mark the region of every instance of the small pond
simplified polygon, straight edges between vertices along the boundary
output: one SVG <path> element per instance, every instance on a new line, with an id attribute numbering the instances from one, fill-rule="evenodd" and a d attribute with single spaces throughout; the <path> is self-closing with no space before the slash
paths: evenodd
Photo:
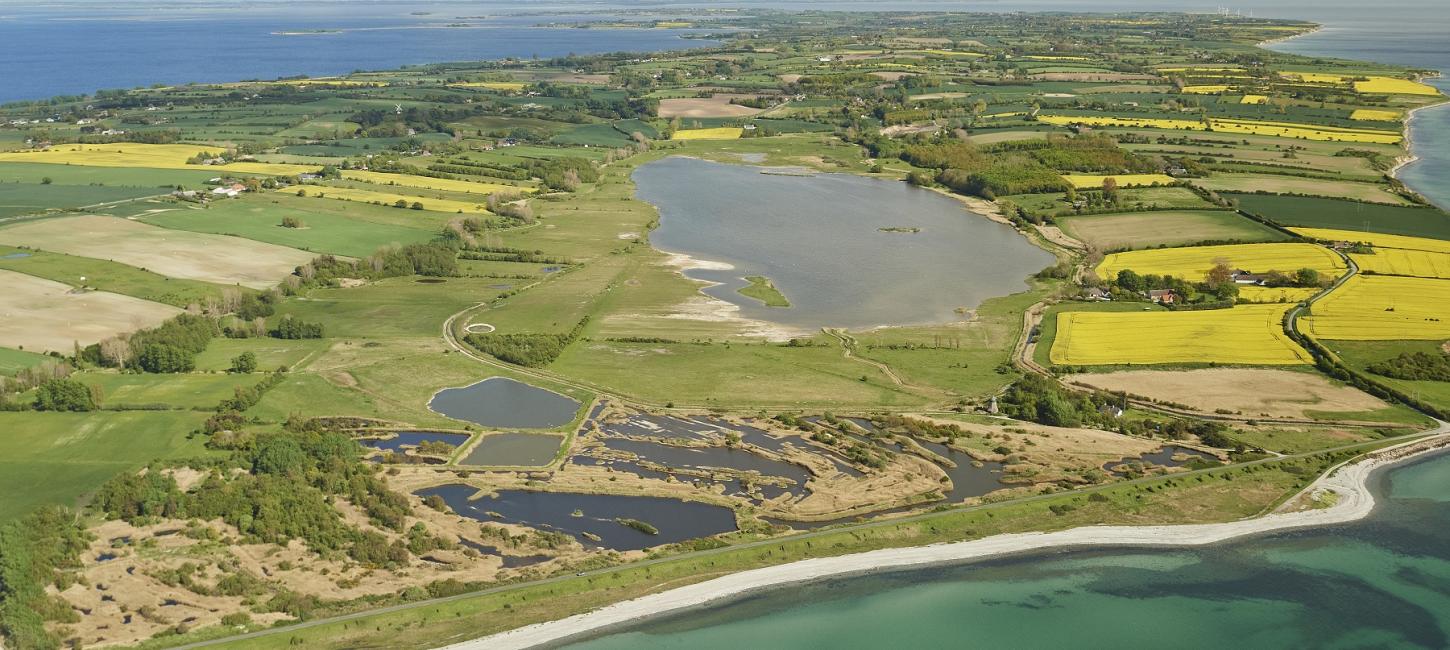
<path id="1" fill-rule="evenodd" d="M 802 489 L 811 476 L 809 471 L 798 465 L 767 458 L 742 450 L 725 447 L 686 447 L 607 437 L 603 442 L 607 448 L 634 454 L 639 458 L 675 468 L 722 468 L 743 471 L 754 471 L 764 476 L 792 478 Z"/>
<path id="2" fill-rule="evenodd" d="M 843 174 L 796 176 L 762 173 L 766 168 L 673 157 L 640 166 L 633 174 L 638 196 L 659 208 L 662 220 L 649 239 L 658 249 L 720 264 L 686 272 L 690 277 L 717 283 L 704 292 L 739 306 L 743 316 L 813 330 L 823 326 L 855 328 L 945 322 L 963 319 L 957 308 L 973 309 L 986 299 L 1027 290 L 1027 277 L 1052 263 L 1053 256 L 1030 243 L 1010 227 L 968 212 L 957 200 L 903 183 Z M 767 276 L 793 304 L 790 308 L 771 308 L 736 292 L 747 284 L 744 276 Z M 881 232 L 882 228 L 921 229 L 911 234 Z"/>
<path id="3" fill-rule="evenodd" d="M 480 440 L 459 463 L 465 465 L 498 466 L 542 466 L 552 461 L 564 439 L 560 436 L 536 434 L 510 433 L 484 435 Z"/>
<path id="4" fill-rule="evenodd" d="M 1181 467 L 1186 466 L 1198 460 L 1204 460 L 1218 462 L 1219 458 L 1210 453 L 1195 449 L 1174 445 L 1165 445 L 1162 449 L 1135 457 L 1130 456 L 1119 460 L 1106 463 L 1101 468 L 1117 476 L 1125 476 L 1128 472 L 1114 469 L 1121 465 L 1135 463 L 1140 463 L 1146 466 Z M 1188 458 L 1181 461 L 1173 460 L 1176 455 L 1183 455 Z"/>
<path id="5" fill-rule="evenodd" d="M 702 433 L 716 430 L 711 427 L 697 422 L 672 416 L 643 414 L 631 414 L 623 421 L 599 423 L 602 431 L 614 435 L 684 439 L 701 439 Z"/>
<path id="6" fill-rule="evenodd" d="M 1000 481 L 1004 465 L 1000 462 L 978 461 L 969 454 L 959 451 L 945 444 L 913 439 L 917 444 L 955 463 L 955 468 L 938 463 L 939 467 L 949 476 L 952 482 L 952 489 L 942 491 L 948 503 L 958 503 L 970 497 L 977 497 L 1008 487 Z"/>
<path id="7" fill-rule="evenodd" d="M 655 497 L 502 490 L 496 496 L 469 501 L 478 489 L 468 485 L 452 484 L 417 491 L 419 497 L 438 495 L 458 514 L 482 521 L 498 521 L 569 533 L 588 546 L 602 546 L 616 550 L 637 550 L 736 530 L 735 515 L 730 509 L 702 503 Z M 651 535 L 621 523 L 617 519 L 634 519 L 657 527 L 658 534 Z M 583 536 L 586 532 L 599 537 L 598 543 Z"/>
<path id="8" fill-rule="evenodd" d="M 492 377 L 465 387 L 444 389 L 435 394 L 427 406 L 432 410 L 447 417 L 472 422 L 489 428 L 551 428 L 567 424 L 573 419 L 580 406 L 578 401 L 555 392 L 503 377 Z"/>
<path id="9" fill-rule="evenodd" d="M 359 439 L 358 442 L 365 447 L 387 451 L 401 452 L 404 447 L 415 447 L 425 442 L 443 442 L 458 447 L 469 441 L 470 436 L 466 434 L 435 432 L 405 431 L 385 439 Z"/>
<path id="10" fill-rule="evenodd" d="M 485 555 L 502 557 L 502 568 L 513 568 L 524 567 L 550 560 L 553 556 L 545 555 L 513 556 L 504 554 L 498 547 L 486 545 L 461 537 L 458 542 L 465 547 L 471 548 Z"/>

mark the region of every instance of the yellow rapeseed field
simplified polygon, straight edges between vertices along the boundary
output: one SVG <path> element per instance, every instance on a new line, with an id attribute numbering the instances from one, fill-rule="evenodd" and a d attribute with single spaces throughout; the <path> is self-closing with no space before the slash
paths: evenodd
<path id="1" fill-rule="evenodd" d="M 449 84 L 451 87 L 470 88 L 482 88 L 494 90 L 508 91 L 515 92 L 523 89 L 527 85 L 521 82 L 485 81 L 483 82 L 464 82 Z"/>
<path id="2" fill-rule="evenodd" d="M 1241 71 L 1242 67 L 1230 67 L 1226 66 L 1220 67 L 1204 67 L 1194 66 L 1192 67 L 1167 67 L 1157 68 L 1157 71 L 1170 73 L 1173 72 L 1222 72 Z"/>
<path id="3" fill-rule="evenodd" d="M 1312 315 L 1304 319 L 1304 331 L 1318 338 L 1350 340 L 1441 340 L 1450 338 L 1450 280 L 1405 277 L 1356 275 L 1312 306 Z"/>
<path id="4" fill-rule="evenodd" d="M 1400 112 L 1388 110 L 1364 109 L 1356 109 L 1350 114 L 1350 119 L 1361 121 L 1397 121 L 1402 117 Z"/>
<path id="5" fill-rule="evenodd" d="M 1393 94 L 1426 95 L 1437 96 L 1441 94 L 1438 89 L 1423 83 L 1402 79 L 1375 76 L 1363 81 L 1355 81 L 1352 86 L 1356 92 L 1367 94 Z"/>
<path id="6" fill-rule="evenodd" d="M 1402 135 L 1396 132 L 1296 124 L 1292 123 L 1243 120 L 1224 120 L 1214 119 L 1209 121 L 1213 130 L 1219 132 L 1269 136 L 1322 141 L 1357 142 L 1395 144 L 1401 141 Z M 1113 117 L 1109 116 L 1079 116 L 1039 115 L 1038 121 L 1050 124 L 1063 125 L 1078 123 L 1096 126 L 1190 130 L 1207 130 L 1211 127 L 1198 120 Z"/>
<path id="7" fill-rule="evenodd" d="M 378 81 L 369 81 L 326 78 L 317 78 L 315 79 L 293 79 L 269 82 L 301 87 L 310 86 L 339 87 L 385 87 L 389 83 Z"/>
<path id="8" fill-rule="evenodd" d="M 738 127 L 717 127 L 711 128 L 680 130 L 674 132 L 671 139 L 676 140 L 734 139 L 739 139 L 744 131 Z"/>
<path id="9" fill-rule="evenodd" d="M 1025 55 L 1020 58 L 1036 61 L 1086 61 L 1091 60 L 1087 57 L 1077 56 L 1061 56 L 1039 55 Z"/>
<path id="10" fill-rule="evenodd" d="M 1049 124 L 1064 125 L 1078 123 L 1094 126 L 1110 126 L 1142 128 L 1202 130 L 1206 127 L 1200 120 L 1143 118 L 1097 116 L 1038 115 L 1038 121 Z"/>
<path id="11" fill-rule="evenodd" d="M 1182 87 L 1181 92 L 1189 94 L 1214 94 L 1229 91 L 1233 87 L 1228 85 L 1192 85 Z"/>
<path id="12" fill-rule="evenodd" d="M 1264 104 L 1268 102 L 1269 97 L 1264 95 L 1244 95 L 1239 102 L 1242 104 Z"/>
<path id="13" fill-rule="evenodd" d="M 1155 183 L 1164 184 L 1176 183 L 1176 178 L 1163 174 L 1134 174 L 1100 175 L 1069 174 L 1061 176 L 1077 189 L 1101 188 L 1105 179 L 1110 177 L 1117 180 L 1119 187 L 1142 186 L 1151 185 Z"/>
<path id="14" fill-rule="evenodd" d="M 0 153 L 0 161 L 110 167 L 136 167 L 170 169 L 213 170 L 225 172 L 271 175 L 291 175 L 317 171 L 320 167 L 291 164 L 243 162 L 213 166 L 187 165 L 186 160 L 202 152 L 214 155 L 223 152 L 221 148 L 204 145 L 114 143 L 110 144 L 72 144 L 58 145 L 48 149 Z"/>
<path id="15" fill-rule="evenodd" d="M 1373 254 L 1351 254 L 1350 256 L 1362 271 L 1385 275 L 1412 276 L 1430 278 L 1450 279 L 1450 253 L 1392 248 L 1375 248 Z M 1446 311 L 1450 311 L 1449 304 Z"/>
<path id="16" fill-rule="evenodd" d="M 1286 287 L 1275 288 L 1251 285 L 1241 285 L 1239 289 L 1239 300 L 1256 303 L 1296 303 L 1312 296 L 1320 290 L 1312 288 Z"/>
<path id="17" fill-rule="evenodd" d="M 905 52 L 912 53 L 932 54 L 940 56 L 955 57 L 979 58 L 987 55 L 981 53 L 960 51 L 937 49 L 925 49 L 923 50 L 910 50 Z"/>
<path id="18" fill-rule="evenodd" d="M 1221 132 L 1271 136 L 1322 141 L 1361 142 L 1387 144 L 1396 144 L 1402 140 L 1402 134 L 1394 132 L 1336 127 L 1303 125 L 1294 123 L 1239 120 L 1221 120 L 1215 119 L 1211 121 L 1214 131 Z"/>
<path id="19" fill-rule="evenodd" d="M 1450 241 L 1444 240 L 1409 236 L 1335 229 L 1309 228 L 1293 227 L 1290 231 L 1312 239 L 1333 242 L 1341 241 L 1366 243 L 1376 248 L 1391 248 L 1427 251 L 1443 253 L 1450 253 Z"/>
<path id="20" fill-rule="evenodd" d="M 1172 275 L 1191 281 L 1202 281 L 1205 273 L 1221 261 L 1236 269 L 1246 270 L 1255 273 L 1263 273 L 1273 270 L 1289 273 L 1301 268 L 1312 268 L 1327 276 L 1339 276 L 1347 267 L 1338 255 L 1327 249 L 1312 243 L 1285 243 L 1241 244 L 1141 250 L 1110 254 L 1095 269 L 1102 279 L 1113 279 L 1122 269 L 1131 269 L 1140 274 Z"/>
<path id="21" fill-rule="evenodd" d="M 509 192 L 526 193 L 534 190 L 528 187 L 518 187 L 496 183 L 485 183 L 401 174 L 365 171 L 342 171 L 343 178 L 371 183 L 378 185 L 392 185 L 437 190 L 461 192 L 484 195 L 500 192 Z"/>
<path id="22" fill-rule="evenodd" d="M 483 201 L 472 203 L 460 201 L 391 193 L 387 192 L 340 187 L 316 185 L 307 185 L 282 188 L 275 191 L 294 194 L 302 190 L 306 196 L 371 203 L 392 206 L 399 200 L 404 200 L 410 208 L 414 202 L 422 204 L 424 210 L 437 212 L 475 214 L 489 214 Z"/>
<path id="23" fill-rule="evenodd" d="M 1100 312 L 1074 311 L 1058 313 L 1057 331 L 1049 357 L 1053 364 L 1092 365 L 1186 363 L 1216 363 L 1282 365 L 1311 363 L 1311 357 L 1285 334 L 1281 321 L 1289 305 L 1240 305 L 1230 309 L 1168 312 Z"/>
<path id="24" fill-rule="evenodd" d="M 1342 83 L 1349 78 L 1340 75 L 1332 74 L 1305 72 L 1284 72 L 1281 76 L 1310 83 L 1326 83 L 1335 84 Z"/>

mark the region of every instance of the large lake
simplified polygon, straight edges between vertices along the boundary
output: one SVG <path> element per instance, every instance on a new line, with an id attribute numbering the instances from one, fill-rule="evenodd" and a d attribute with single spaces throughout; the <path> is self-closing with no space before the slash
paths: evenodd
<path id="1" fill-rule="evenodd" d="M 1177 648 L 1450 648 L 1450 548 L 1444 531 L 1450 530 L 1450 455 L 1442 455 L 1375 476 L 1379 495 L 1388 497 L 1369 519 L 1349 526 L 1284 534 L 1189 550 L 1072 551 L 1034 554 L 1012 559 L 839 579 L 784 588 L 651 621 L 573 647 L 591 650 L 676 648 L 731 650 L 744 647 L 861 649 L 924 648 L 1172 647 Z"/>
<path id="2" fill-rule="evenodd" d="M 765 168 L 672 157 L 642 166 L 633 174 L 638 196 L 660 208 L 660 226 L 649 235 L 652 244 L 662 250 L 734 267 L 729 270 L 687 270 L 689 277 L 721 283 L 705 293 L 740 306 L 743 316 L 806 329 L 937 323 L 963 319 L 958 309 L 973 309 L 987 298 L 1025 291 L 1027 277 L 1053 263 L 1053 256 L 1030 243 L 1010 227 L 969 212 L 958 201 L 899 182 L 872 179 L 846 174 L 784 175 Z M 787 308 L 770 307 L 736 292 L 751 275 L 768 276 L 793 305 Z M 920 232 L 882 232 L 881 228 L 915 228 Z"/>

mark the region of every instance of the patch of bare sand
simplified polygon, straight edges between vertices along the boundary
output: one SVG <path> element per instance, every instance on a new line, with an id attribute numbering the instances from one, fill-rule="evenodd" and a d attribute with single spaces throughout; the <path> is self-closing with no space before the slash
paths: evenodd
<path id="1" fill-rule="evenodd" d="M 1337 384 L 1319 375 L 1282 370 L 1217 368 L 1180 371 L 1154 370 L 1078 374 L 1070 376 L 1069 381 L 1091 387 L 1141 396 L 1160 401 L 1181 404 L 1202 412 L 1213 412 L 1221 409 L 1252 416 L 1304 418 L 1309 410 L 1320 412 L 1362 412 L 1390 408 L 1387 403 L 1352 387 Z"/>
<path id="2" fill-rule="evenodd" d="M 881 135 L 888 137 L 895 137 L 906 134 L 927 133 L 934 133 L 942 129 L 940 126 L 934 124 L 918 125 L 911 125 L 896 125 L 885 127 L 881 129 Z"/>
<path id="3" fill-rule="evenodd" d="M 674 117 L 691 118 L 720 117 L 737 117 L 755 115 L 764 110 L 742 105 L 730 103 L 732 99 L 754 98 L 754 95 L 725 94 L 717 94 L 707 98 L 685 98 L 663 99 L 659 102 L 658 116 L 668 118 Z"/>
<path id="4" fill-rule="evenodd" d="M 118 334 L 156 325 L 180 313 L 180 309 L 166 305 L 119 294 L 97 291 L 77 292 L 69 285 L 15 272 L 0 269 L 0 346 L 23 349 L 35 352 L 53 351 L 71 353 L 76 343 L 85 346 Z"/>

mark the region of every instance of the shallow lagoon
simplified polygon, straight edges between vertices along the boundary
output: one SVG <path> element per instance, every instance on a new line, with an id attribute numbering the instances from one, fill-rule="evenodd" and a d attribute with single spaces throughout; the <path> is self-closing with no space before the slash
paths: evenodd
<path id="1" fill-rule="evenodd" d="M 572 421 L 580 406 L 579 402 L 561 394 L 503 377 L 492 377 L 465 387 L 444 389 L 435 394 L 428 404 L 429 409 L 447 417 L 472 422 L 487 427 L 510 428 L 550 428 L 564 425 Z"/>
<path id="2" fill-rule="evenodd" d="M 570 646 L 594 649 L 787 647 L 856 648 L 915 647 L 1100 647 L 1169 645 L 1176 648 L 1269 647 L 1450 647 L 1450 454 L 1443 454 L 1374 476 L 1382 501 L 1369 519 L 1350 525 L 1261 536 L 1197 549 L 1053 551 L 997 560 L 842 578 L 769 590 L 729 602 L 643 622 L 600 638 Z"/>
<path id="3" fill-rule="evenodd" d="M 796 176 L 761 173 L 764 168 L 674 157 L 644 165 L 633 173 L 639 197 L 660 208 L 661 222 L 649 239 L 661 250 L 734 266 L 729 270 L 689 269 L 687 276 L 722 284 L 705 289 L 708 294 L 740 306 L 743 316 L 808 329 L 831 326 L 852 328 L 946 322 L 963 318 L 954 310 L 975 308 L 985 299 L 1026 290 L 1026 277 L 1051 264 L 1054 258 L 1008 227 L 969 212 L 953 199 L 903 183 L 843 174 Z M 789 308 L 769 308 L 736 292 L 750 275 L 768 276 L 793 305 Z M 891 227 L 920 228 L 916 233 L 881 232 Z"/>

